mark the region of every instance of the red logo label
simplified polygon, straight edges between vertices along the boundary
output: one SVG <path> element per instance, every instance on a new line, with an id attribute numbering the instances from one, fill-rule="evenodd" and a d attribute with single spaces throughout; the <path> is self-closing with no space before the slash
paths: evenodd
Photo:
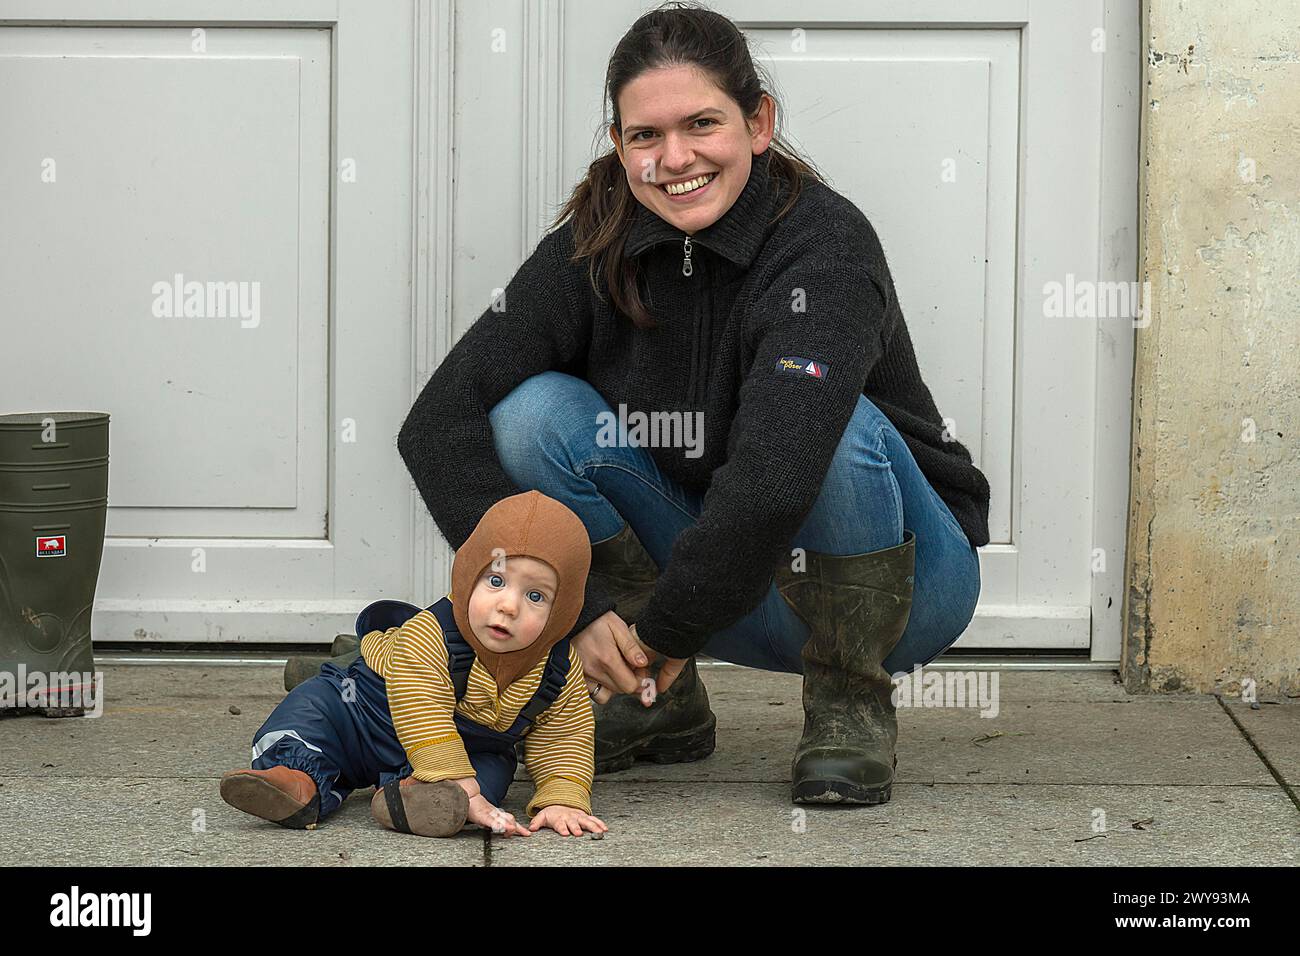
<path id="1" fill-rule="evenodd" d="M 53 557 L 66 555 L 66 536 L 60 534 L 60 536 L 36 537 L 36 557 Z"/>

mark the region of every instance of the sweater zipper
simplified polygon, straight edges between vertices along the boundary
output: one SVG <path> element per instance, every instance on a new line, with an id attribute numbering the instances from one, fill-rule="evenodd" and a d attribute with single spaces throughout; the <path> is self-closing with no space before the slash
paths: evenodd
<path id="1" fill-rule="evenodd" d="M 707 390 L 709 352 L 711 348 L 711 337 L 712 302 L 709 289 L 701 283 L 700 296 L 701 321 L 697 325 L 696 335 L 699 341 L 699 356 L 697 364 L 696 390 L 694 400 L 695 407 L 702 406 Z"/>
<path id="2" fill-rule="evenodd" d="M 702 403 L 706 391 L 708 350 L 711 342 L 710 324 L 711 320 L 707 286 L 700 285 L 697 300 L 700 304 L 697 320 L 693 325 L 693 361 L 694 377 L 688 388 L 689 400 L 692 406 L 697 407 Z M 682 274 L 686 277 L 692 276 L 694 272 L 691 237 L 687 234 L 683 239 L 683 261 Z"/>

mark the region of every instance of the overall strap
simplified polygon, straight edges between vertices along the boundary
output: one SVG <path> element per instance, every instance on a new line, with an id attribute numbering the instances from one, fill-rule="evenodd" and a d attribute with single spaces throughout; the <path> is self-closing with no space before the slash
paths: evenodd
<path id="1" fill-rule="evenodd" d="M 424 609 L 434 613 L 443 633 L 448 655 L 449 669 L 457 701 L 462 699 L 466 691 L 469 672 L 475 658 L 473 650 L 460 635 L 449 598 L 445 597 Z M 400 627 L 420 612 L 420 608 L 408 602 L 386 599 L 371 603 L 358 616 L 355 628 L 358 638 L 362 638 L 372 630 L 386 631 L 393 627 Z"/>
<path id="2" fill-rule="evenodd" d="M 536 718 L 554 703 L 566 684 L 570 670 L 569 647 L 570 641 L 566 638 L 557 643 L 549 654 L 538 688 L 531 699 L 522 709 L 518 717 L 507 733 L 519 739 L 528 732 Z"/>
<path id="3" fill-rule="evenodd" d="M 469 673 L 475 660 L 475 654 L 472 648 L 461 635 L 454 617 L 451 600 L 445 597 L 429 608 L 438 620 L 443 635 L 448 657 L 448 665 L 456 700 L 460 701 L 465 695 L 468 684 Z"/>

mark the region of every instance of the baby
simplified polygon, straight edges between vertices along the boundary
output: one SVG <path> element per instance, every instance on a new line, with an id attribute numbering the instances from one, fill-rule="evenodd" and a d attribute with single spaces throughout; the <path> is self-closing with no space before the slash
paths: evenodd
<path id="1" fill-rule="evenodd" d="M 370 811 L 388 829 L 427 836 L 452 836 L 470 822 L 500 833 L 526 835 L 546 826 L 565 836 L 604 832 L 609 828 L 591 813 L 590 793 L 594 771 L 594 718 L 579 659 L 566 637 L 582 609 L 591 557 L 589 537 L 581 520 L 563 504 L 534 490 L 506 498 L 491 507 L 454 557 L 450 594 L 423 611 L 398 600 L 371 603 L 357 619 L 362 654 L 345 669 L 326 662 L 318 675 L 294 688 L 253 736 L 252 769 L 230 771 L 221 777 L 220 794 L 230 806 L 287 828 L 311 829 L 340 806 L 352 789 L 376 785 Z M 535 784 L 527 828 L 500 807 L 516 769 L 516 745 L 522 741 L 525 765 Z"/>

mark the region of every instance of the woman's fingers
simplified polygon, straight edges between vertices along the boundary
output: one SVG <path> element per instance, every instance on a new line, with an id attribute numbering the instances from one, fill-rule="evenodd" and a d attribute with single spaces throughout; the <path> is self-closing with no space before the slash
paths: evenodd
<path id="1" fill-rule="evenodd" d="M 573 638 L 573 646 L 577 650 L 586 677 L 610 690 L 611 694 L 617 694 L 623 685 L 636 683 L 623 661 L 615 636 L 619 628 L 627 628 L 615 611 L 610 611 L 594 621 Z"/>
<path id="2" fill-rule="evenodd" d="M 614 695 L 608 688 L 594 680 L 588 679 L 586 683 L 589 696 L 597 703 L 604 704 L 608 702 Z"/>
<path id="3" fill-rule="evenodd" d="M 629 628 L 625 627 L 621 634 L 616 632 L 615 637 L 623 658 L 630 667 L 639 668 L 649 666 L 649 657 L 645 652 L 635 632 L 635 624 Z"/>
<path id="4" fill-rule="evenodd" d="M 661 668 L 655 685 L 658 693 L 664 693 L 678 677 L 686 665 L 687 659 L 666 658 Z"/>
<path id="5" fill-rule="evenodd" d="M 601 668 L 593 672 L 594 678 L 613 693 L 631 693 L 639 690 L 639 679 L 630 668 L 628 654 L 640 653 L 636 640 L 631 634 L 625 622 L 612 610 L 597 620 L 594 624 L 604 623 L 606 639 L 601 642 L 596 655 Z"/>

